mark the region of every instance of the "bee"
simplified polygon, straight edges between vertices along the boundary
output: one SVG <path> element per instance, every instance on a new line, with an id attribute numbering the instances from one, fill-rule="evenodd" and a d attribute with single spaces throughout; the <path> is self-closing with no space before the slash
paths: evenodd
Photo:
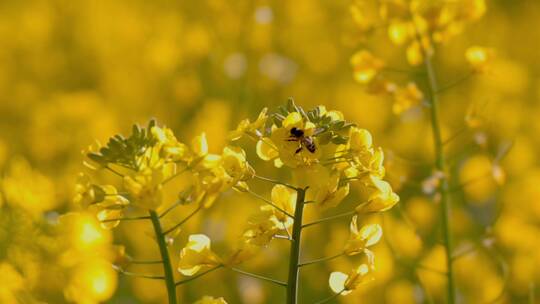
<path id="1" fill-rule="evenodd" d="M 288 140 L 289 141 L 295 141 L 299 142 L 300 146 L 299 147 L 295 152 L 295 154 L 297 154 L 302 151 L 304 147 L 310 152 L 313 153 L 316 151 L 316 147 L 314 139 L 312 136 L 305 136 L 305 134 L 304 130 L 294 127 L 290 130 L 290 135 L 291 135 Z"/>

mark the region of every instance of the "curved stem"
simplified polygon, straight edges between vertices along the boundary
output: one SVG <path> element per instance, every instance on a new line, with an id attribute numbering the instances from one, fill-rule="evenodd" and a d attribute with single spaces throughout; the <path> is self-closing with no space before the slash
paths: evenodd
<path id="1" fill-rule="evenodd" d="M 179 227 L 187 221 L 197 213 L 203 208 L 203 205 L 201 204 L 191 213 L 187 216 L 181 221 L 172 227 L 162 232 L 163 236 L 167 235 L 168 234 L 173 231 Z"/>
<path id="2" fill-rule="evenodd" d="M 344 292 L 345 292 L 345 289 L 344 289 L 339 292 L 340 293 L 335 293 L 335 294 L 322 300 L 318 302 L 315 303 L 317 304 L 321 304 L 326 303 L 336 298 Z"/>
<path id="3" fill-rule="evenodd" d="M 285 186 L 293 190 L 298 190 L 296 191 L 300 190 L 296 187 L 287 183 L 280 182 L 280 181 L 264 177 L 257 175 L 252 176 L 257 179 L 275 184 L 277 184 Z"/>
<path id="4" fill-rule="evenodd" d="M 266 281 L 282 286 L 286 287 L 287 285 L 287 283 L 274 279 L 267 277 L 244 271 L 236 268 L 230 268 L 232 271 L 248 276 L 262 280 Z"/>
<path id="5" fill-rule="evenodd" d="M 177 201 L 173 203 L 173 204 L 160 214 L 160 218 L 162 218 L 177 207 L 183 204 L 184 202 L 185 201 L 181 199 Z"/>
<path id="6" fill-rule="evenodd" d="M 298 297 L 298 289 L 299 261 L 301 248 L 300 247 L 302 225 L 302 221 L 306 189 L 297 189 L 297 196 L 292 235 L 292 240 L 289 259 L 289 269 L 287 287 L 286 304 L 296 304 Z"/>
<path id="7" fill-rule="evenodd" d="M 160 280 L 164 280 L 165 278 L 164 276 L 156 275 L 150 275 L 137 273 L 126 271 L 120 267 L 116 265 L 113 264 L 113 269 L 124 275 L 129 276 L 143 278 L 147 279 Z"/>
<path id="8" fill-rule="evenodd" d="M 223 265 L 218 265 L 216 266 L 198 274 L 191 277 L 187 279 L 174 283 L 175 285 L 176 286 L 184 284 L 194 280 L 207 274 L 223 267 L 225 266 Z"/>
<path id="9" fill-rule="evenodd" d="M 349 212 L 348 212 L 320 219 L 303 225 L 302 228 L 305 228 L 314 225 L 338 219 L 345 217 L 351 216 L 355 214 L 357 212 L 355 211 L 351 211 Z"/>
<path id="10" fill-rule="evenodd" d="M 271 200 L 267 199 L 260 195 L 250 190 L 247 190 L 246 192 L 263 201 L 274 208 L 283 213 L 287 216 L 294 219 L 294 216 L 289 213 L 283 209 L 274 204 Z"/>
<path id="11" fill-rule="evenodd" d="M 439 107 L 438 95 L 439 90 L 438 88 L 437 79 L 433 65 L 431 55 L 424 51 L 424 63 L 426 71 L 428 75 L 428 84 L 431 122 L 435 152 L 435 167 L 439 172 L 447 173 L 445 162 L 444 144 L 441 133 Z M 447 296 L 449 304 L 455 304 L 455 283 L 454 279 L 452 254 L 453 248 L 451 230 L 450 210 L 451 208 L 449 197 L 449 189 L 448 178 L 443 174 L 440 183 L 439 191 L 441 200 L 441 212 L 444 242 L 446 255 L 447 277 Z"/>
<path id="12" fill-rule="evenodd" d="M 346 253 L 343 252 L 329 257 L 326 257 L 310 261 L 302 263 L 301 263 L 297 266 L 302 267 L 309 265 L 323 262 L 332 260 L 342 256 Z"/>
<path id="13" fill-rule="evenodd" d="M 169 304 L 177 304 L 176 291 L 175 281 L 172 267 L 170 258 L 165 239 L 165 235 L 162 231 L 161 222 L 160 224 L 159 216 L 155 210 L 151 210 L 149 211 L 160 252 L 163 263 L 162 262 L 163 266 L 168 296 Z"/>
<path id="14" fill-rule="evenodd" d="M 131 260 L 130 263 L 131 264 L 143 265 L 154 264 L 160 264 L 164 262 L 160 260 Z"/>

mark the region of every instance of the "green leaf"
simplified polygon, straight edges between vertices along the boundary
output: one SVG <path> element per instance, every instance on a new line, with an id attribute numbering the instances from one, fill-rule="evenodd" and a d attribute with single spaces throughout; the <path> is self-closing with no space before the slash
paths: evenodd
<path id="1" fill-rule="evenodd" d="M 342 144 L 346 144 L 348 142 L 348 138 L 340 135 L 336 135 L 331 139 L 332 143 L 338 145 Z"/>
<path id="2" fill-rule="evenodd" d="M 292 112 L 293 112 L 297 111 L 297 107 L 296 106 L 293 98 L 291 97 L 289 98 L 288 98 L 287 102 L 286 107 L 289 113 Z"/>
<path id="3" fill-rule="evenodd" d="M 339 120 L 341 121 L 333 121 L 329 124 L 330 128 L 330 130 L 337 131 L 341 129 L 345 125 L 345 121 L 343 121 Z"/>
<path id="4" fill-rule="evenodd" d="M 326 132 L 316 137 L 318 138 L 319 144 L 324 145 L 328 144 L 332 139 L 333 135 L 331 132 Z"/>
<path id="5" fill-rule="evenodd" d="M 282 125 L 283 118 L 279 117 L 277 113 L 276 115 L 273 115 L 273 119 L 274 123 L 277 127 L 281 127 Z"/>
<path id="6" fill-rule="evenodd" d="M 127 139 L 121 135 L 116 135 L 110 138 L 107 144 L 99 150 L 99 153 L 89 153 L 87 156 L 91 159 L 103 165 L 110 163 L 121 165 L 121 166 L 136 170 L 137 168 L 136 159 L 149 147 L 155 145 L 156 139 L 151 134 L 150 129 L 156 125 L 155 120 L 151 120 L 145 130 L 136 125 L 132 126 L 132 133 Z"/>

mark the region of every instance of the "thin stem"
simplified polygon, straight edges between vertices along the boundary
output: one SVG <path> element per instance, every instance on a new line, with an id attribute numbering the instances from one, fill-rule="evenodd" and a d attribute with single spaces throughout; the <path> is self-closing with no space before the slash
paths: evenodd
<path id="1" fill-rule="evenodd" d="M 118 176 L 123 178 L 124 176 L 124 175 L 115 170 L 108 166 L 103 167 L 108 170 L 114 174 Z"/>
<path id="2" fill-rule="evenodd" d="M 292 185 L 276 180 L 264 177 L 258 175 L 254 175 L 253 177 L 263 181 L 270 182 L 270 183 L 282 185 L 287 187 L 293 190 L 298 190 L 298 188 Z"/>
<path id="3" fill-rule="evenodd" d="M 320 219 L 303 225 L 302 228 L 306 228 L 310 226 L 315 225 L 326 222 L 354 215 L 357 212 L 355 211 L 351 211 L 349 212 L 348 212 L 332 216 Z"/>
<path id="4" fill-rule="evenodd" d="M 143 278 L 157 280 L 164 280 L 165 278 L 164 276 L 154 275 L 149 275 L 141 274 L 130 272 L 124 270 L 120 267 L 116 265 L 112 265 L 115 270 L 124 275 L 129 276 Z"/>
<path id="5" fill-rule="evenodd" d="M 181 221 L 172 227 L 168 229 L 163 232 L 163 236 L 167 235 L 168 234 L 176 229 L 182 225 L 186 222 L 192 217 L 200 211 L 203 207 L 203 205 L 201 204 L 191 213 L 187 216 Z"/>
<path id="6" fill-rule="evenodd" d="M 428 266 L 427 266 L 420 264 L 416 264 L 415 266 L 416 268 L 431 272 L 444 276 L 448 275 L 447 274 L 447 272 L 435 269 Z"/>
<path id="7" fill-rule="evenodd" d="M 274 204 L 271 200 L 267 199 L 260 195 L 248 189 L 247 192 L 248 193 L 263 201 L 291 218 L 295 219 L 293 218 L 295 217 L 283 209 Z"/>
<path id="8" fill-rule="evenodd" d="M 289 236 L 282 235 L 277 234 L 273 236 L 273 237 L 277 239 L 281 239 L 291 241 L 291 237 Z"/>
<path id="9" fill-rule="evenodd" d="M 452 258 L 454 261 L 460 259 L 460 258 L 465 256 L 476 251 L 477 251 L 477 247 L 476 249 L 475 246 L 471 246 L 467 248 L 458 252 L 455 252 L 452 256 Z"/>
<path id="10" fill-rule="evenodd" d="M 438 93 L 439 92 L 436 75 L 432 61 L 432 55 L 423 50 L 424 63 L 428 78 L 429 99 L 431 115 L 431 122 L 435 152 L 435 168 L 441 172 L 446 172 L 445 155 L 443 148 L 444 144 L 442 139 L 440 121 Z M 447 302 L 450 304 L 455 304 L 455 286 L 452 255 L 453 248 L 451 230 L 450 210 L 451 206 L 448 190 L 449 186 L 447 176 L 443 175 L 440 181 L 440 186 L 439 190 L 441 199 L 441 211 L 443 234 L 446 255 L 447 269 Z"/>
<path id="11" fill-rule="evenodd" d="M 184 200 L 180 199 L 174 203 L 164 211 L 160 214 L 160 218 L 162 218 L 177 207 L 183 204 L 181 203 L 184 203 Z"/>
<path id="12" fill-rule="evenodd" d="M 328 302 L 338 297 L 339 296 L 344 292 L 345 292 L 345 289 L 342 290 L 338 293 L 336 293 L 333 295 L 320 301 L 315 303 L 316 304 L 323 304 Z"/>
<path id="13" fill-rule="evenodd" d="M 156 211 L 150 209 L 149 213 L 152 221 L 155 235 L 157 240 L 160 252 L 164 271 L 167 290 L 168 296 L 169 304 L 177 304 L 176 292 L 174 275 L 173 270 L 166 243 L 165 236 L 162 231 L 161 222 L 160 224 L 159 216 Z"/>
<path id="14" fill-rule="evenodd" d="M 214 267 L 200 273 L 187 279 L 177 282 L 173 285 L 178 286 L 187 283 L 205 275 L 223 267 L 225 266 L 223 265 L 218 265 Z"/>
<path id="15" fill-rule="evenodd" d="M 162 183 L 163 186 L 175 178 L 179 176 L 190 169 L 191 167 L 188 166 L 179 171 L 165 179 Z"/>
<path id="16" fill-rule="evenodd" d="M 131 221 L 142 220 L 151 219 L 151 217 L 149 216 L 142 216 L 138 217 L 134 217 L 118 218 L 117 218 L 101 220 L 100 222 L 103 223 L 121 221 Z"/>
<path id="17" fill-rule="evenodd" d="M 332 260 L 342 256 L 346 253 L 343 252 L 329 257 L 326 257 L 310 261 L 302 263 L 301 263 L 297 266 L 302 267 L 309 265 L 323 262 Z"/>
<path id="18" fill-rule="evenodd" d="M 284 231 L 285 230 L 289 240 L 292 239 L 291 233 L 289 231 L 288 227 L 286 227 L 285 222 L 282 222 L 283 226 Z"/>
<path id="19" fill-rule="evenodd" d="M 473 71 L 469 71 L 468 73 L 464 75 L 460 78 L 451 83 L 439 88 L 437 91 L 434 91 L 438 94 L 443 93 L 443 92 L 463 83 L 464 81 L 468 79 L 473 75 L 476 73 Z"/>
<path id="20" fill-rule="evenodd" d="M 287 283 L 285 282 L 274 279 L 259 275 L 248 272 L 235 268 L 230 268 L 232 271 L 248 276 L 262 280 L 266 281 L 285 287 L 287 286 Z"/>
<path id="21" fill-rule="evenodd" d="M 448 138 L 444 140 L 442 144 L 445 146 L 449 144 L 451 142 L 457 138 L 461 135 L 465 133 L 470 130 L 468 127 L 462 127 L 456 132 Z"/>
<path id="22" fill-rule="evenodd" d="M 299 282 L 298 278 L 299 274 L 299 260 L 301 251 L 300 244 L 301 239 L 302 221 L 306 189 L 297 189 L 296 209 L 295 210 L 293 227 L 292 234 L 292 241 L 289 259 L 289 269 L 287 287 L 286 304 L 296 304 L 298 297 L 298 288 Z"/>
<path id="23" fill-rule="evenodd" d="M 484 174 L 476 177 L 474 177 L 448 189 L 448 192 L 453 192 L 461 190 L 472 184 L 479 182 L 487 178 L 492 177 L 492 172 L 488 172 Z"/>
<path id="24" fill-rule="evenodd" d="M 157 260 L 153 261 L 149 260 L 150 261 L 138 260 L 132 260 L 128 263 L 133 264 L 160 264 L 164 262 L 161 260 Z"/>

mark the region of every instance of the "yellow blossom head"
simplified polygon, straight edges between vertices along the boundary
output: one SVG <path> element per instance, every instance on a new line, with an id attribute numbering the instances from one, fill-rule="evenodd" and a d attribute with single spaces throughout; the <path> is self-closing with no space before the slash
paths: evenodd
<path id="1" fill-rule="evenodd" d="M 371 280 L 369 273 L 369 267 L 365 264 L 363 264 L 352 270 L 347 274 L 340 272 L 331 272 L 329 279 L 329 285 L 333 292 L 343 295 L 347 295 L 356 289 L 360 284 L 365 283 Z"/>
<path id="2" fill-rule="evenodd" d="M 356 214 L 352 219 L 350 226 L 350 236 L 345 246 L 344 252 L 348 255 L 353 255 L 361 253 L 367 248 L 370 247 L 378 242 L 382 236 L 382 229 L 380 225 L 376 224 L 369 224 L 364 226 L 360 229 L 358 229 L 358 222 L 357 224 L 358 217 Z"/>
<path id="3" fill-rule="evenodd" d="M 351 59 L 351 64 L 353 68 L 355 80 L 362 84 L 366 84 L 370 82 L 384 66 L 384 62 L 376 57 L 368 51 L 362 50 L 353 55 Z"/>
<path id="4" fill-rule="evenodd" d="M 178 271 L 184 275 L 191 276 L 195 274 L 203 267 L 210 267 L 222 264 L 219 258 L 210 248 L 210 240 L 205 234 L 195 234 L 189 236 L 189 240 L 185 247 L 181 251 L 179 260 Z"/>
<path id="5" fill-rule="evenodd" d="M 371 184 L 374 190 L 367 202 L 360 204 L 356 209 L 357 213 L 361 214 L 366 213 L 379 212 L 388 210 L 394 206 L 399 200 L 399 196 L 393 192 L 389 183 L 375 176 L 371 176 L 370 179 Z"/>

